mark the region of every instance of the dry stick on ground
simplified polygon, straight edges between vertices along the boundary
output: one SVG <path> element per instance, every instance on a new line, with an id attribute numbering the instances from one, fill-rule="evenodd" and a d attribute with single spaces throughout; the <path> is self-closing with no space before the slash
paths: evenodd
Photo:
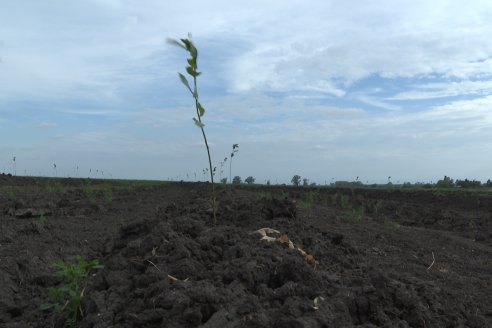
<path id="1" fill-rule="evenodd" d="M 179 279 L 169 274 L 166 276 L 172 281 L 179 281 Z M 160 272 L 162 271 L 157 267 L 157 265 L 155 264 L 151 261 L 147 259 L 148 260 L 144 260 L 151 264 Z M 183 281 L 186 281 L 190 278 L 188 278 Z"/>
<path id="2" fill-rule="evenodd" d="M 432 262 L 428 268 L 427 269 L 428 272 L 432 267 L 434 265 L 435 261 L 434 253 L 432 252 L 433 261 Z"/>

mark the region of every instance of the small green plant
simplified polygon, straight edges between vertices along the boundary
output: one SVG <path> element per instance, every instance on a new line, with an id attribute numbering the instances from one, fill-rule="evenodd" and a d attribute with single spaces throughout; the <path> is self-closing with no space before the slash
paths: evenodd
<path id="1" fill-rule="evenodd" d="M 313 204 L 317 201 L 319 194 L 317 190 L 313 190 L 311 191 L 310 191 L 305 194 L 305 199 L 303 200 L 307 203 L 312 205 Z"/>
<path id="2" fill-rule="evenodd" d="M 87 183 L 82 186 L 82 188 L 83 192 L 89 201 L 91 203 L 95 203 L 96 199 L 95 198 L 95 188 L 90 182 L 90 180 L 87 180 Z"/>
<path id="3" fill-rule="evenodd" d="M 336 194 L 331 195 L 331 204 L 334 205 L 341 207 L 342 209 L 346 209 L 351 208 L 349 197 L 349 196 L 339 192 L 334 193 Z"/>
<path id="4" fill-rule="evenodd" d="M 380 214 L 382 209 L 383 209 L 383 200 L 378 199 L 378 200 L 375 201 L 373 205 L 373 211 L 375 215 L 376 215 Z"/>
<path id="5" fill-rule="evenodd" d="M 87 261 L 80 256 L 76 256 L 77 263 L 75 264 L 66 263 L 61 260 L 57 261 L 54 265 L 57 269 L 53 276 L 62 278 L 66 281 L 61 286 L 57 287 L 48 288 L 48 292 L 55 301 L 55 303 L 46 303 L 41 305 L 42 310 L 54 309 L 57 311 L 67 315 L 67 323 L 70 327 L 75 325 L 79 316 L 83 316 L 83 311 L 81 303 L 85 295 L 85 288 L 90 270 L 104 268 L 99 263 L 97 259 L 95 260 Z"/>
<path id="6" fill-rule="evenodd" d="M 257 200 L 272 200 L 273 197 L 272 196 L 271 192 L 267 192 L 259 191 L 256 196 Z"/>
<path id="7" fill-rule="evenodd" d="M 56 194 L 62 194 L 67 192 L 68 191 L 68 187 L 62 185 L 62 183 L 58 181 L 53 181 L 55 182 L 48 182 L 48 184 L 46 186 L 46 190 L 51 193 Z"/>
<path id="8" fill-rule="evenodd" d="M 213 216 L 214 224 L 216 224 L 216 202 L 215 195 L 214 176 L 215 168 L 212 168 L 212 161 L 209 147 L 204 128 L 205 126 L 201 119 L 205 113 L 205 109 L 199 100 L 199 95 L 197 85 L 197 78 L 202 73 L 198 71 L 197 58 L 198 60 L 198 51 L 191 39 L 191 35 L 189 34 L 187 39 L 173 40 L 175 39 L 168 39 L 169 43 L 179 47 L 187 51 L 191 57 L 187 59 L 188 66 L 186 67 L 186 71 L 193 79 L 193 89 L 184 74 L 178 73 L 180 80 L 189 91 L 194 99 L 196 112 L 196 117 L 192 117 L 196 126 L 201 130 L 205 144 L 209 163 L 209 170 L 212 187 L 212 198 Z"/>
<path id="9" fill-rule="evenodd" d="M 230 157 L 230 175 L 229 180 L 232 184 L 232 160 L 234 156 L 235 153 L 239 151 L 238 147 L 239 148 L 238 144 L 233 144 L 232 149 L 232 151 Z"/>
<path id="10" fill-rule="evenodd" d="M 347 210 L 346 213 L 348 219 L 353 222 L 361 222 L 365 215 L 365 211 L 364 207 L 360 207 L 362 206 L 358 207 L 354 207 Z"/>
<path id="11" fill-rule="evenodd" d="M 46 222 L 46 218 L 43 211 L 42 213 L 41 211 L 40 219 L 39 217 L 39 221 L 43 226 Z"/>
<path id="12" fill-rule="evenodd" d="M 105 201 L 106 204 L 111 204 L 113 199 L 113 194 L 112 189 L 110 185 L 108 185 L 101 189 L 101 192 Z"/>
<path id="13" fill-rule="evenodd" d="M 6 193 L 8 199 L 13 200 L 17 199 L 16 198 L 16 192 L 15 194 L 14 190 L 8 190 Z"/>

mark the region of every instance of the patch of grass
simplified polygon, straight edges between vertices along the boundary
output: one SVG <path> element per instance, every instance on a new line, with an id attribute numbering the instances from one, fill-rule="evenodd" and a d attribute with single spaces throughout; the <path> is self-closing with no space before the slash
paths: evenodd
<path id="1" fill-rule="evenodd" d="M 8 199 L 14 200 L 16 199 L 16 195 L 15 191 L 10 189 L 11 190 L 7 190 L 6 195 Z"/>
<path id="2" fill-rule="evenodd" d="M 256 195 L 257 200 L 271 200 L 273 198 L 271 192 L 269 192 L 259 191 Z"/>
<path id="3" fill-rule="evenodd" d="M 383 207 L 384 201 L 380 199 L 379 199 L 375 201 L 373 205 L 373 212 L 375 215 L 379 215 L 380 214 Z"/>
<path id="4" fill-rule="evenodd" d="M 49 193 L 58 194 L 66 193 L 70 188 L 66 186 L 62 185 L 63 184 L 59 181 L 48 181 L 45 188 Z"/>
<path id="5" fill-rule="evenodd" d="M 331 204 L 335 206 L 337 206 L 343 209 L 348 209 L 352 207 L 351 205 L 349 196 L 339 192 L 336 193 L 332 195 L 331 196 Z"/>
<path id="6" fill-rule="evenodd" d="M 105 203 L 107 204 L 111 204 L 113 200 L 113 194 L 112 189 L 110 185 L 107 185 L 102 188 L 100 192 L 102 193 L 102 197 L 103 197 Z"/>
<path id="7" fill-rule="evenodd" d="M 95 190 L 96 190 L 95 186 L 94 186 L 89 183 L 85 184 L 84 184 L 81 189 L 89 201 L 91 203 L 95 202 Z"/>
<path id="8" fill-rule="evenodd" d="M 314 204 L 318 202 L 319 194 L 320 193 L 316 190 L 312 190 L 304 194 L 304 198 L 302 199 L 300 203 L 301 207 L 302 207 L 306 209 L 311 208 Z"/>
<path id="9" fill-rule="evenodd" d="M 75 326 L 80 315 L 82 318 L 83 314 L 81 303 L 85 295 L 85 289 L 89 272 L 94 269 L 100 269 L 104 267 L 99 264 L 98 260 L 87 261 L 80 256 L 76 256 L 77 263 L 75 264 L 66 263 L 61 260 L 56 262 L 54 265 L 58 270 L 53 275 L 61 278 L 65 281 L 61 286 L 48 288 L 48 292 L 55 301 L 54 303 L 46 303 L 41 305 L 41 309 L 44 310 L 53 309 L 68 316 L 66 323 L 70 326 Z"/>
<path id="10" fill-rule="evenodd" d="M 364 207 L 360 206 L 358 207 L 353 207 L 349 209 L 346 211 L 346 215 L 347 219 L 353 222 L 360 222 L 364 219 L 365 215 L 365 211 Z"/>

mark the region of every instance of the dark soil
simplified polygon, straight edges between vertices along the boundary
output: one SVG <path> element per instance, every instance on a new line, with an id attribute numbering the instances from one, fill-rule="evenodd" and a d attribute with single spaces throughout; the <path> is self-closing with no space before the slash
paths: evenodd
<path id="1" fill-rule="evenodd" d="M 46 288 L 59 285 L 62 281 L 53 275 L 53 263 L 60 259 L 73 264 L 76 255 L 101 261 L 105 268 L 92 271 L 85 290 L 84 313 L 77 327 L 414 327 L 492 327 L 492 194 L 481 193 L 367 189 L 219 186 L 217 224 L 213 226 L 209 184 L 191 183 L 147 183 L 69 179 L 41 179 L 0 176 L 0 327 L 65 327 L 65 317 L 58 312 L 40 310 L 40 304 L 52 302 Z M 253 231 L 267 227 L 280 231 L 284 242 L 259 240 L 263 237 Z M 287 238 L 307 254 L 288 247 Z"/>

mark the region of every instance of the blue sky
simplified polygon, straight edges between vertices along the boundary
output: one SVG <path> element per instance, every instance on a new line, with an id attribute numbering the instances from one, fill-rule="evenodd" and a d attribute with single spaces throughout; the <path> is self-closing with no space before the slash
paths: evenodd
<path id="1" fill-rule="evenodd" d="M 492 3 L 488 1 L 372 1 L 189 1 L 185 2 L 96 0 L 76 1 L 26 1 L 3 1 L 0 20 L 0 171 L 13 172 L 15 155 L 17 174 L 54 175 L 53 163 L 57 165 L 57 176 L 76 176 L 96 175 L 107 177 L 157 179 L 202 177 L 207 160 L 200 131 L 193 125 L 194 103 L 176 75 L 185 68 L 185 52 L 166 43 L 166 39 L 185 37 L 190 31 L 199 50 L 199 92 L 207 113 L 203 116 L 215 164 L 228 155 L 234 142 L 241 146 L 234 160 L 233 175 L 254 176 L 259 181 L 288 182 L 295 173 L 319 183 L 359 178 L 364 182 L 409 181 L 435 181 L 445 175 L 455 178 L 492 179 L 492 19 Z"/>

